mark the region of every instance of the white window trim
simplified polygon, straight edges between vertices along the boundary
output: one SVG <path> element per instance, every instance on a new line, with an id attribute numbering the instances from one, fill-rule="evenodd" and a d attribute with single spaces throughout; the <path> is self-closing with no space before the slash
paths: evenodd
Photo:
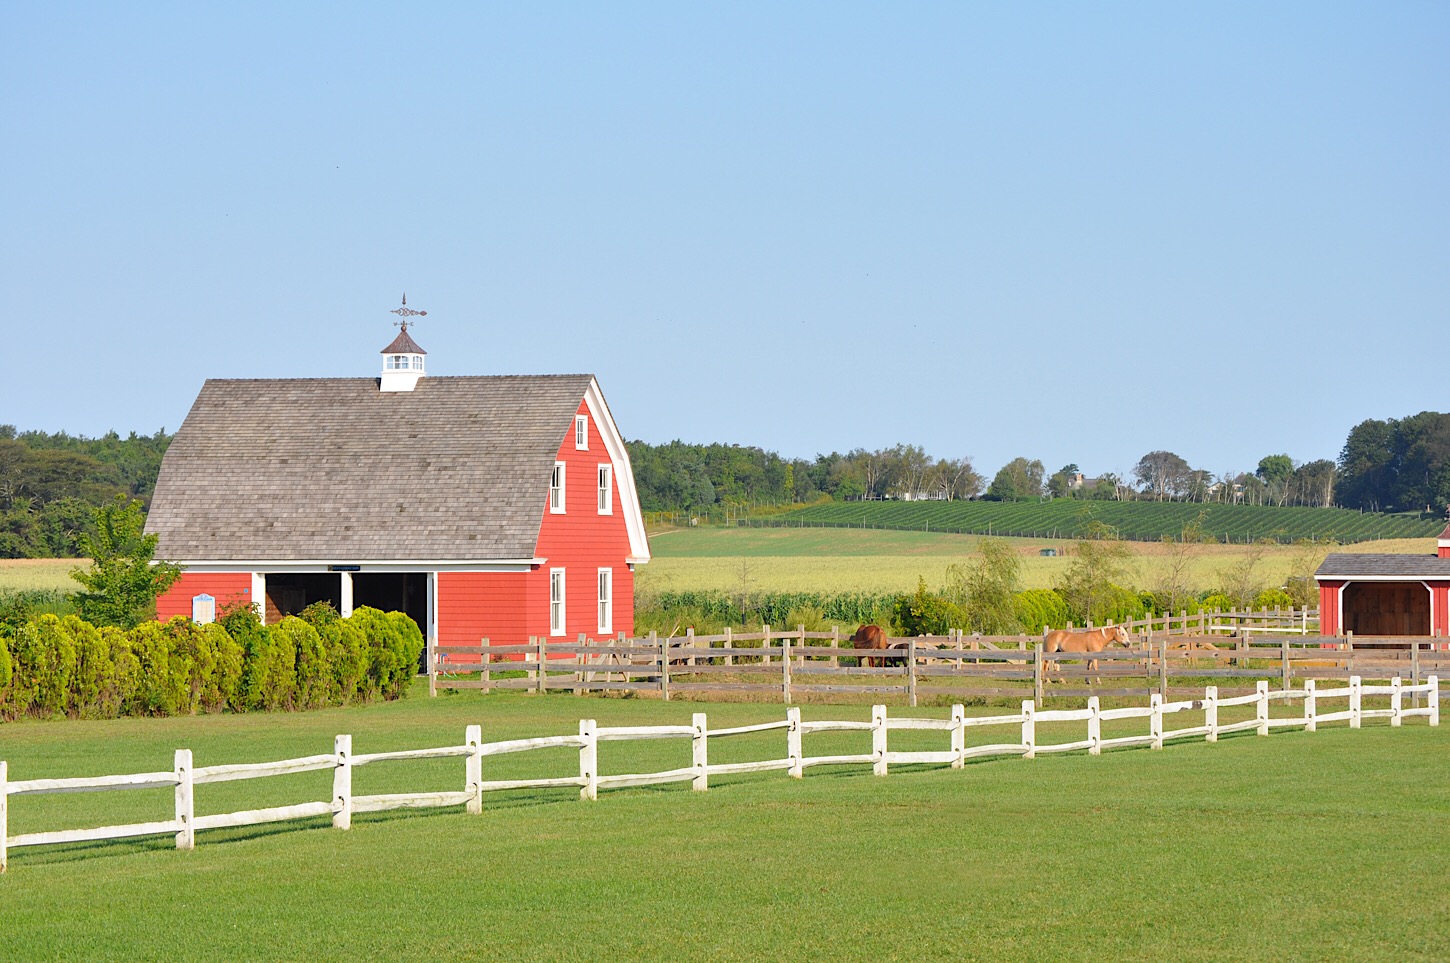
<path id="1" fill-rule="evenodd" d="M 599 616 L 599 624 L 598 631 L 602 634 L 612 634 L 613 594 L 613 587 L 612 568 L 606 567 L 598 569 L 596 581 L 599 596 L 597 608 Z"/>
<path id="2" fill-rule="evenodd" d="M 558 477 L 558 486 L 554 486 L 552 474 L 551 478 L 549 500 L 549 510 L 551 514 L 566 514 L 565 500 L 566 484 L 566 463 L 557 460 L 554 464 L 554 471 Z M 557 505 L 555 501 L 555 495 L 557 491 Z"/>
<path id="3" fill-rule="evenodd" d="M 549 604 L 550 636 L 562 636 L 566 634 L 567 624 L 567 601 L 565 568 L 550 568 L 550 599 Z M 559 592 L 559 597 L 556 603 L 554 597 L 554 590 L 556 575 Z M 555 604 L 558 605 L 558 622 L 555 621 Z"/>
<path id="4" fill-rule="evenodd" d="M 575 420 L 575 450 L 588 450 L 588 415 L 576 415 Z"/>
<path id="5" fill-rule="evenodd" d="M 612 515 L 613 485 L 612 465 L 608 463 L 600 463 L 598 467 L 597 478 L 603 478 L 603 483 L 598 486 L 596 501 L 597 510 L 599 515 Z M 602 506 L 598 503 L 603 502 Z M 601 500 L 600 496 L 604 496 Z"/>

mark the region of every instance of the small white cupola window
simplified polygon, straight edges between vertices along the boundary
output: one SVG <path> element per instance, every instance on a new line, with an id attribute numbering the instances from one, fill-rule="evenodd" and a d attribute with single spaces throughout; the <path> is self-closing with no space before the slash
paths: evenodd
<path id="1" fill-rule="evenodd" d="M 427 312 L 407 308 L 405 293 L 402 307 L 391 312 L 400 316 L 402 320 L 395 323 L 401 330 L 392 343 L 382 350 L 383 364 L 380 381 L 380 391 L 385 392 L 413 391 L 419 379 L 425 374 L 424 359 L 426 352 L 408 335 L 409 317 L 425 316 Z"/>

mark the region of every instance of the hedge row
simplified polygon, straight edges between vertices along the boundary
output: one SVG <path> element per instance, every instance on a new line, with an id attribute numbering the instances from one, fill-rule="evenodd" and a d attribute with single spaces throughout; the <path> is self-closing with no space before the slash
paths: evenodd
<path id="1" fill-rule="evenodd" d="M 304 709 L 400 698 L 415 672 L 424 643 L 416 623 L 402 614 L 361 607 L 345 620 L 324 604 L 265 628 L 248 608 L 231 614 L 219 622 L 200 626 L 181 616 L 166 622 L 146 622 L 131 630 L 95 626 L 75 616 L 43 615 L 16 627 L 0 641 L 0 720 L 22 717 L 116 718 L 121 716 L 184 715 L 206 712 Z"/>

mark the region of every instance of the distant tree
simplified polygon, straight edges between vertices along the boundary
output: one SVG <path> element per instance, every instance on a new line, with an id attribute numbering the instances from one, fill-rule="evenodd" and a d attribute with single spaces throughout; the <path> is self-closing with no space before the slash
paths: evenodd
<path id="1" fill-rule="evenodd" d="M 111 503 L 96 510 L 94 535 L 84 533 L 79 539 L 80 552 L 94 561 L 92 569 L 74 569 L 70 576 L 84 588 L 75 595 L 79 616 L 93 624 L 131 628 L 154 615 L 156 599 L 180 578 L 181 568 L 171 563 L 154 561 L 158 537 L 145 534 L 140 502 L 119 494 Z"/>
<path id="2" fill-rule="evenodd" d="M 1326 459 L 1319 459 L 1306 463 L 1295 470 L 1292 479 L 1295 491 L 1295 501 L 1300 504 L 1318 507 L 1332 507 L 1337 472 L 1334 463 Z"/>
<path id="3" fill-rule="evenodd" d="M 1150 452 L 1142 457 L 1135 467 L 1133 473 L 1135 478 L 1157 500 L 1176 497 L 1184 493 L 1188 486 L 1192 471 L 1187 462 L 1177 454 L 1167 451 L 1159 450 Z"/>
<path id="4" fill-rule="evenodd" d="M 999 470 L 987 491 L 987 497 L 996 500 L 1019 500 L 1037 498 L 1043 493 L 1044 467 L 1040 460 L 1029 460 L 1024 457 L 1017 457 Z"/>
<path id="5" fill-rule="evenodd" d="M 1348 507 L 1377 511 L 1394 501 L 1395 422 L 1369 419 L 1353 427 L 1339 456 L 1338 465 L 1341 477 L 1340 492 L 1342 503 Z"/>

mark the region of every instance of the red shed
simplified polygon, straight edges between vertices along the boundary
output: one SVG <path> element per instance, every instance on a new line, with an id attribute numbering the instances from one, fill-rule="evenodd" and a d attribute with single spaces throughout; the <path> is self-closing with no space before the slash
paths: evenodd
<path id="1" fill-rule="evenodd" d="M 1321 628 L 1324 635 L 1341 635 L 1347 632 L 1368 636 L 1450 636 L 1450 525 L 1439 535 L 1437 555 L 1331 553 L 1315 573 L 1320 592 Z"/>
<path id="2" fill-rule="evenodd" d="M 183 576 L 158 603 L 158 618 L 192 614 L 196 596 L 211 595 L 219 608 L 241 599 L 254 605 L 268 623 L 322 600 L 346 614 L 361 605 L 407 612 L 437 645 L 512 644 L 533 636 L 596 637 L 633 632 L 633 572 L 650 556 L 627 450 L 595 379 L 591 375 L 425 377 L 423 353 L 405 327 L 385 351 L 380 378 L 248 380 L 207 380 L 164 458 L 146 527 L 159 537 L 158 556 L 183 565 Z"/>

